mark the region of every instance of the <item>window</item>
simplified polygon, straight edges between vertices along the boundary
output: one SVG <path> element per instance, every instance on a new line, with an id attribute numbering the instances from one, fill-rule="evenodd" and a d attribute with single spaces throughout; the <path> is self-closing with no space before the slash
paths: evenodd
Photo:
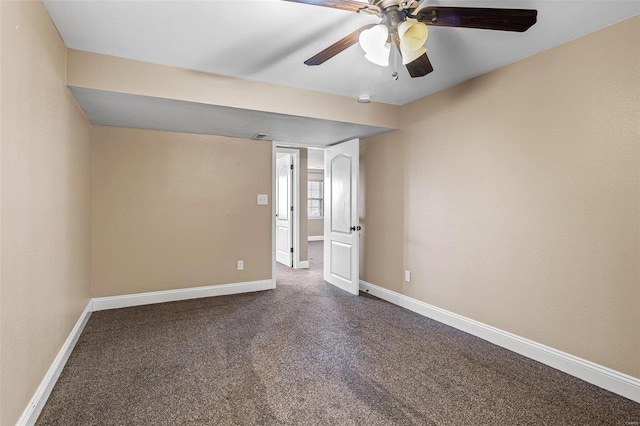
<path id="1" fill-rule="evenodd" d="M 308 218 L 322 218 L 323 216 L 324 207 L 323 198 L 324 198 L 323 187 L 324 182 L 320 180 L 308 180 Z"/>

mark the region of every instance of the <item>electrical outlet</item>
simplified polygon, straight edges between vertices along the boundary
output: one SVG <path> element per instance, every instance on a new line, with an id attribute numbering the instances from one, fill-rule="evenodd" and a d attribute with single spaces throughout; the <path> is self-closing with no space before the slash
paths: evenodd
<path id="1" fill-rule="evenodd" d="M 243 270 L 244 266 L 244 264 L 243 260 L 238 260 L 237 265 L 237 270 Z"/>
<path id="2" fill-rule="evenodd" d="M 267 205 L 268 203 L 268 195 L 266 194 L 258 194 L 257 199 L 257 204 L 260 205 Z"/>
<path id="3" fill-rule="evenodd" d="M 406 270 L 404 274 L 405 275 L 404 278 L 405 282 L 410 283 L 411 281 L 411 272 L 407 270 Z"/>

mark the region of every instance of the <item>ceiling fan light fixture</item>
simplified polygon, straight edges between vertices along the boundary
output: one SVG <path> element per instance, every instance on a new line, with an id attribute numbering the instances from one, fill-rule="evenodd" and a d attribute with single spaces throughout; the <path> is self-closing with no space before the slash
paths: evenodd
<path id="1" fill-rule="evenodd" d="M 388 66 L 390 50 L 390 43 L 388 43 L 389 33 L 386 25 L 380 24 L 369 29 L 362 31 L 359 36 L 359 43 L 365 54 L 366 59 L 375 64 L 382 66 Z"/>
<path id="2" fill-rule="evenodd" d="M 367 53 L 373 53 L 380 50 L 382 46 L 387 43 L 389 33 L 388 32 L 388 28 L 383 24 L 379 24 L 361 32 L 359 36 L 359 43 L 362 49 Z"/>
<path id="3" fill-rule="evenodd" d="M 410 27 L 418 22 L 417 20 L 418 19 L 408 18 L 399 24 L 398 23 L 397 32 L 399 37 L 402 38 L 406 32 Z"/>
<path id="4" fill-rule="evenodd" d="M 415 51 L 421 49 L 427 41 L 428 35 L 428 30 L 427 25 L 414 19 L 407 19 L 398 26 L 398 35 L 400 38 L 403 50 L 408 51 Z"/>
<path id="5" fill-rule="evenodd" d="M 385 67 L 389 65 L 390 48 L 390 44 L 386 42 L 386 45 L 380 50 L 376 52 L 372 53 L 366 53 L 365 58 L 371 62 L 377 65 Z"/>
<path id="6" fill-rule="evenodd" d="M 424 46 L 418 49 L 419 50 L 410 51 L 404 50 L 401 45 L 402 63 L 404 65 L 406 65 L 412 62 L 420 57 L 424 54 L 425 54 L 427 50 Z"/>

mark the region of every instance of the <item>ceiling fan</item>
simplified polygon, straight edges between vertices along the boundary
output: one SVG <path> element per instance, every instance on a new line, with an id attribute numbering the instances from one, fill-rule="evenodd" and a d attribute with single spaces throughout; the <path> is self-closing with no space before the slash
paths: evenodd
<path id="1" fill-rule="evenodd" d="M 391 41 L 395 44 L 411 77 L 422 77 L 433 71 L 424 44 L 428 36 L 427 26 L 440 26 L 523 32 L 536 23 L 537 10 L 427 6 L 422 7 L 422 3 L 412 0 L 368 0 L 369 4 L 351 0 L 285 0 L 287 1 L 340 9 L 353 12 L 376 15 L 382 19 L 380 24 L 368 24 L 351 33 L 307 60 L 303 63 L 310 66 L 320 65 L 359 41 L 369 61 L 384 66 L 388 65 Z"/>

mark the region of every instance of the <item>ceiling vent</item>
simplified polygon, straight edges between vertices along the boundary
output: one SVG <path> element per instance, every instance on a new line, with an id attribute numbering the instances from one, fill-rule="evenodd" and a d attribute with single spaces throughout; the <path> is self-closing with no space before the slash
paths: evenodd
<path id="1" fill-rule="evenodd" d="M 267 139 L 269 135 L 265 133 L 257 133 L 250 138 L 253 140 L 262 140 Z"/>

